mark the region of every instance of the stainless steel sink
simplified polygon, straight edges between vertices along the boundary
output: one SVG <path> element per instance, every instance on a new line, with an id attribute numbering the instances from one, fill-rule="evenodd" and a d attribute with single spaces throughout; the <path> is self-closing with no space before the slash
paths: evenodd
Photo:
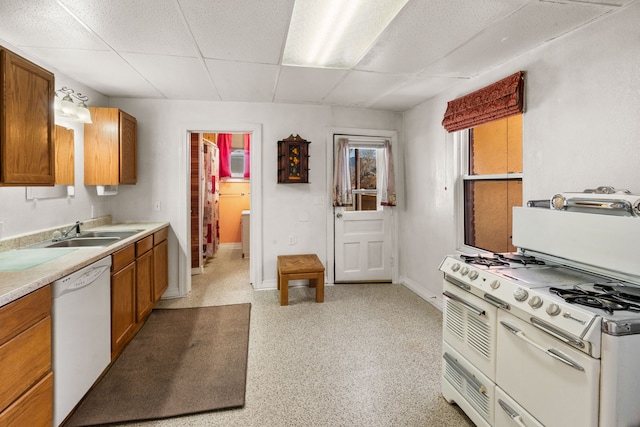
<path id="1" fill-rule="evenodd" d="M 36 246 L 43 248 L 50 248 L 73 247 L 87 247 L 108 246 L 119 241 L 121 239 L 118 237 L 99 237 L 94 238 L 75 238 L 54 242 L 50 242 Z"/>
<path id="2" fill-rule="evenodd" d="M 114 237 L 122 239 L 127 238 L 139 233 L 144 230 L 127 230 L 125 231 L 90 231 L 82 232 L 79 238 L 97 238 L 110 237 Z"/>

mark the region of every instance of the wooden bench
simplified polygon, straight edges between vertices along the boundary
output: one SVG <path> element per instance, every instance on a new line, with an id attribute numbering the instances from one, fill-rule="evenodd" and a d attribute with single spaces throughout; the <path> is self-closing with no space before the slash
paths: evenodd
<path id="1" fill-rule="evenodd" d="M 309 287 L 316 287 L 316 302 L 324 302 L 324 273 L 325 269 L 316 254 L 305 254 L 303 255 L 290 255 L 278 256 L 278 261 L 277 265 L 278 273 L 277 285 L 280 292 L 280 305 L 284 306 L 288 305 L 288 284 L 289 280 L 309 279 Z"/>

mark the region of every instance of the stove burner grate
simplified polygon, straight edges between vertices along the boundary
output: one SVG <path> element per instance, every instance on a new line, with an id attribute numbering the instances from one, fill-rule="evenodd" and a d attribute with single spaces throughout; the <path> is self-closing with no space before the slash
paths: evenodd
<path id="1" fill-rule="evenodd" d="M 504 261 L 516 263 L 524 265 L 544 265 L 545 262 L 536 258 L 532 256 L 519 254 L 498 254 L 499 259 Z"/>
<path id="2" fill-rule="evenodd" d="M 604 291 L 602 292 L 593 292 L 582 289 L 577 286 L 571 289 L 562 289 L 553 287 L 549 288 L 549 291 L 559 296 L 564 300 L 570 303 L 582 305 L 601 309 L 612 315 L 616 311 L 631 311 L 640 312 L 640 305 L 626 300 L 621 292 L 616 292 L 611 286 L 599 284 L 595 284 L 594 288 Z M 640 299 L 635 299 L 635 301 L 640 301 Z"/>
<path id="3" fill-rule="evenodd" d="M 509 263 L 505 261 L 500 259 L 495 255 L 491 257 L 478 255 L 465 255 L 463 254 L 459 256 L 467 263 L 470 264 L 481 265 L 489 267 L 502 266 L 509 266 Z"/>

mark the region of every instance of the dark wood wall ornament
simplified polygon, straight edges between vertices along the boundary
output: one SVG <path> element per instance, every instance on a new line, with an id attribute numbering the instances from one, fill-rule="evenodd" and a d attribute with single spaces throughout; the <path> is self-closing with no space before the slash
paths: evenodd
<path id="1" fill-rule="evenodd" d="M 282 140 L 278 141 L 278 183 L 308 183 L 309 174 L 308 159 L 309 159 L 308 148 L 310 142 L 299 136 L 291 134 L 290 136 Z"/>

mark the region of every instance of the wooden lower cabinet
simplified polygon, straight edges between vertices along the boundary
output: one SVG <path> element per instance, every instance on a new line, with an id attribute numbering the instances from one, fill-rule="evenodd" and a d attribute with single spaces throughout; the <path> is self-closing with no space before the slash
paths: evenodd
<path id="1" fill-rule="evenodd" d="M 168 227 L 167 227 L 155 233 L 154 234 L 153 261 L 153 266 L 154 270 L 153 275 L 153 299 L 154 303 L 160 300 L 161 297 L 168 287 L 168 242 L 167 238 L 168 232 Z"/>
<path id="2" fill-rule="evenodd" d="M 136 262 L 136 274 L 137 278 L 136 283 L 136 321 L 141 322 L 150 314 L 154 304 L 153 295 L 154 263 L 153 240 L 153 236 L 149 236 L 136 242 L 136 251 L 137 255 Z"/>
<path id="3" fill-rule="evenodd" d="M 44 378 L 26 392 L 17 400 L 4 411 L 0 415 L 0 426 L 14 427 L 29 426 L 45 426 L 50 427 L 52 423 L 53 413 L 53 373 L 49 372 Z"/>
<path id="4" fill-rule="evenodd" d="M 168 246 L 167 242 L 168 226 L 152 235 L 147 236 L 116 252 L 112 256 L 111 297 L 112 310 L 111 319 L 111 355 L 112 361 L 116 359 L 128 343 L 135 335 L 146 319 L 168 286 Z"/>
<path id="5" fill-rule="evenodd" d="M 113 361 L 121 352 L 134 335 L 136 323 L 136 277 L 135 246 L 133 244 L 113 254 L 112 265 L 111 288 L 111 351 Z"/>
<path id="6" fill-rule="evenodd" d="M 0 308 L 0 426 L 51 426 L 53 418 L 53 378 L 51 368 L 52 337 L 51 320 L 51 286 L 46 286 Z"/>

